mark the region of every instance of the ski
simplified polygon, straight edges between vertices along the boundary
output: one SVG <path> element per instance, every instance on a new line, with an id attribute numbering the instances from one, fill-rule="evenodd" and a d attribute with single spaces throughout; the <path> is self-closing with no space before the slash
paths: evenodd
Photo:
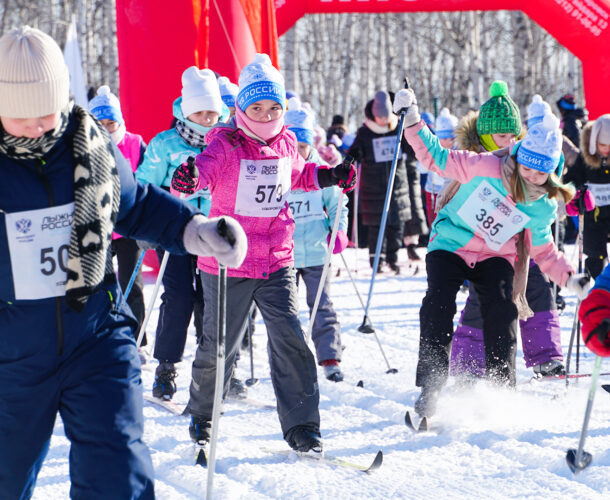
<path id="1" fill-rule="evenodd" d="M 243 398 L 239 397 L 229 397 L 225 399 L 225 403 L 231 404 L 235 403 L 267 410 L 276 410 L 276 406 L 273 404 L 252 398 L 248 397 Z"/>
<path id="2" fill-rule="evenodd" d="M 606 392 L 610 393 L 610 384 L 604 384 L 601 386 Z"/>
<path id="3" fill-rule="evenodd" d="M 366 473 L 369 473 L 378 469 L 381 467 L 383 460 L 383 454 L 381 450 L 378 451 L 370 465 L 366 466 L 358 464 L 324 453 L 307 452 L 305 453 L 288 449 L 276 450 L 266 448 L 262 448 L 262 450 L 268 453 L 289 456 L 295 456 L 302 458 L 327 464 L 331 466 L 340 467 L 355 470 Z"/>
<path id="4" fill-rule="evenodd" d="M 416 427 L 414 424 L 409 411 L 406 411 L 405 416 L 405 423 L 407 427 L 416 433 L 429 432 L 429 425 L 428 418 L 424 417 L 420 420 L 419 425 Z"/>
<path id="5" fill-rule="evenodd" d="M 185 416 L 186 405 L 182 405 L 170 400 L 159 399 L 147 393 L 143 394 L 144 400 L 159 406 L 173 414 L 179 416 Z"/>
<path id="6" fill-rule="evenodd" d="M 195 446 L 195 465 L 199 465 L 207 469 L 208 462 L 207 457 L 207 453 L 206 449 L 207 443 L 203 444 L 195 443 L 194 448 Z"/>
<path id="7" fill-rule="evenodd" d="M 535 382 L 549 380 L 565 380 L 566 378 L 570 379 L 574 379 L 591 377 L 593 375 L 590 373 L 576 373 L 578 374 L 560 375 L 534 376 L 528 382 Z M 610 372 L 606 372 L 604 373 L 600 373 L 599 376 L 610 376 Z"/>

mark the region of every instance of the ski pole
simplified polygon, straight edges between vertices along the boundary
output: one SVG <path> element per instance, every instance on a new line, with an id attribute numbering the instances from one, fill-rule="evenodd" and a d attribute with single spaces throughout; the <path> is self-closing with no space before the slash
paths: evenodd
<path id="1" fill-rule="evenodd" d="M 375 333 L 368 315 L 370 304 L 372 297 L 374 284 L 379 263 L 381 250 L 385 234 L 385 229 L 390 205 L 400 149 L 403 134 L 406 109 L 402 109 L 401 111 L 397 137 L 385 199 L 377 241 L 372 273 L 363 321 L 358 330 L 363 333 Z M 409 88 L 409 83 L 408 78 L 405 78 L 405 88 Z"/>
<path id="2" fill-rule="evenodd" d="M 340 254 L 340 255 L 343 261 L 343 263 L 347 271 L 349 276 L 357 295 L 363 309 L 364 311 L 365 309 L 365 305 L 357 287 L 354 279 L 352 275 L 343 253 Z"/>
<path id="3" fill-rule="evenodd" d="M 560 219 L 559 214 L 556 215 L 555 224 L 554 237 L 555 245 L 558 246 L 559 234 L 559 229 Z M 556 303 L 557 301 L 558 291 L 558 287 L 556 283 L 554 281 L 553 283 L 553 298 Z"/>
<path id="4" fill-rule="evenodd" d="M 588 466 L 592 460 L 592 455 L 584 450 L 584 446 L 595 394 L 597 387 L 597 381 L 601 366 L 601 356 L 597 356 L 596 358 L 595 367 L 592 376 L 592 381 L 588 396 L 585 414 L 579 441 L 578 449 L 569 449 L 566 455 L 567 464 L 574 474 L 576 474 Z"/>
<path id="5" fill-rule="evenodd" d="M 337 204 L 337 208 L 333 226 L 331 233 L 331 237 L 329 242 L 321 276 L 318 286 L 314 303 L 310 316 L 306 338 L 306 342 L 311 336 L 314 323 L 322 292 L 325 284 L 338 231 L 343 207 L 343 200 L 345 195 L 343 191 L 341 191 Z M 343 161 L 343 163 L 348 165 L 352 163 L 353 159 L 349 154 Z"/>
<path id="6" fill-rule="evenodd" d="M 124 297 L 125 301 L 126 301 L 136 280 L 136 277 L 144 259 L 146 251 L 141 249 L 141 254 L 139 258 L 133 271 L 127 286 L 124 292 Z"/>
<path id="7" fill-rule="evenodd" d="M 259 379 L 254 377 L 254 372 L 253 349 L 253 337 L 252 339 L 253 330 L 252 326 L 255 304 L 253 303 L 248 314 L 248 325 L 247 329 L 249 348 L 250 361 L 251 377 L 245 381 L 246 385 L 250 387 L 259 383 Z"/>
<path id="8" fill-rule="evenodd" d="M 356 265 L 355 268 L 355 273 L 358 274 L 358 261 L 359 239 L 358 223 L 359 209 L 359 194 L 360 180 L 361 166 L 359 161 L 357 167 L 357 182 L 354 191 L 353 201 L 354 211 L 352 228 L 352 232 L 355 248 L 354 252 Z"/>
<path id="9" fill-rule="evenodd" d="M 209 453 L 208 466 L 206 499 L 211 500 L 213 492 L 213 483 L 215 467 L 215 458 L 221 407 L 224 390 L 225 380 L 225 346 L 226 324 L 226 303 L 227 281 L 226 266 L 219 264 L 217 310 L 217 345 L 216 368 L 215 387 L 211 431 L 209 445 Z M 227 226 L 224 218 L 221 218 L 217 225 L 218 234 L 227 240 L 232 246 L 235 242 L 235 237 Z"/>

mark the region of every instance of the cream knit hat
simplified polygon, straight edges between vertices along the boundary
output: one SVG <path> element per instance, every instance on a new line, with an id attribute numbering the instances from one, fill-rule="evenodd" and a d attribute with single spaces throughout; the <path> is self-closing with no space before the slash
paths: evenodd
<path id="1" fill-rule="evenodd" d="M 64 108 L 69 102 L 69 73 L 60 48 L 50 36 L 34 28 L 24 26 L 12 30 L 0 38 L 0 116 L 11 118 L 33 118 L 52 114 Z"/>

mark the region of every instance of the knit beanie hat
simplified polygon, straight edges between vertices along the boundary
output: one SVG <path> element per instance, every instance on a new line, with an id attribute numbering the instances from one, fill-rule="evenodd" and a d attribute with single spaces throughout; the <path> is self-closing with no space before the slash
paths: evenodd
<path id="1" fill-rule="evenodd" d="M 123 124 L 123 119 L 119 99 L 112 93 L 107 85 L 103 85 L 97 90 L 97 94 L 89 103 L 89 110 L 98 120 L 107 119 Z"/>
<path id="2" fill-rule="evenodd" d="M 454 130 L 458 123 L 458 118 L 450 113 L 449 109 L 445 107 L 441 111 L 439 115 L 436 119 L 435 126 L 436 135 L 440 139 L 454 138 L 455 136 Z"/>
<path id="3" fill-rule="evenodd" d="M 209 69 L 199 69 L 195 66 L 191 66 L 184 71 L 182 75 L 182 97 L 181 108 L 185 119 L 192 114 L 202 111 L 214 111 L 221 115 L 223 110 L 223 105 L 218 84 L 214 73 Z"/>
<path id="4" fill-rule="evenodd" d="M 604 145 L 610 144 L 610 114 L 604 114 L 597 118 L 593 124 L 589 142 L 589 152 L 591 155 L 595 155 L 597 150 L 597 143 L 606 144 Z"/>
<path id="5" fill-rule="evenodd" d="M 517 162 L 526 167 L 544 172 L 549 174 L 554 172 L 559 164 L 562 152 L 562 144 L 563 142 L 559 119 L 555 117 L 552 113 L 546 113 L 540 122 L 529 128 L 525 137 L 520 143 L 517 153 Z"/>
<path id="6" fill-rule="evenodd" d="M 334 115 L 332 118 L 331 126 L 340 125 L 344 125 L 345 121 L 344 122 L 344 117 L 341 115 Z"/>
<path id="7" fill-rule="evenodd" d="M 560 98 L 557 102 L 557 106 L 558 106 L 560 110 L 572 110 L 576 109 L 576 105 L 575 96 L 572 94 L 566 94 Z"/>
<path id="8" fill-rule="evenodd" d="M 519 110 L 517 106 L 508 94 L 508 88 L 506 82 L 498 80 L 493 82 L 489 89 L 490 97 L 480 108 L 476 126 L 478 135 L 495 134 L 502 134 L 509 133 L 517 135 L 521 132 L 521 119 Z"/>
<path id="9" fill-rule="evenodd" d="M 297 141 L 313 145 L 313 135 L 314 121 L 311 113 L 305 110 L 299 98 L 297 97 L 292 97 L 288 102 L 288 110 L 285 115 L 284 120 L 285 125 L 296 134 Z"/>
<path id="10" fill-rule="evenodd" d="M 243 68 L 239 77 L 239 92 L 237 98 L 237 105 L 243 112 L 253 103 L 262 100 L 272 100 L 278 102 L 285 110 L 286 98 L 284 79 L 280 72 L 273 66 L 268 55 L 266 54 L 257 53 L 252 62 Z"/>
<path id="11" fill-rule="evenodd" d="M 372 112 L 375 118 L 388 118 L 392 110 L 392 105 L 389 94 L 384 91 L 378 91 L 375 95 L 372 106 Z"/>
<path id="12" fill-rule="evenodd" d="M 12 30 L 0 38 L 0 115 L 9 118 L 35 118 L 49 115 L 61 110 L 69 103 L 69 73 L 60 48 L 50 36 L 34 28 L 24 26 Z"/>
<path id="13" fill-rule="evenodd" d="M 532 98 L 532 102 L 530 104 L 527 109 L 527 127 L 530 128 L 536 124 L 542 121 L 544 115 L 552 113 L 550 106 L 547 102 L 545 102 L 539 94 L 535 94 Z"/>
<path id="14" fill-rule="evenodd" d="M 235 107 L 235 99 L 237 96 L 239 89 L 237 85 L 233 83 L 226 77 L 218 77 L 218 83 L 222 100 L 227 107 Z"/>

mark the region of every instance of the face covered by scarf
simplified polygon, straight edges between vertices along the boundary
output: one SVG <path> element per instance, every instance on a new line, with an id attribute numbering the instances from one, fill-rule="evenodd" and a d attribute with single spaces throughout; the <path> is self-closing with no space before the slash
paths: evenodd
<path id="1" fill-rule="evenodd" d="M 236 107 L 236 112 L 235 117 L 237 126 L 241 129 L 248 135 L 264 142 L 268 142 L 280 133 L 284 125 L 284 111 L 278 119 L 265 122 L 261 122 L 253 120 L 247 116 L 245 112 L 238 107 Z"/>

